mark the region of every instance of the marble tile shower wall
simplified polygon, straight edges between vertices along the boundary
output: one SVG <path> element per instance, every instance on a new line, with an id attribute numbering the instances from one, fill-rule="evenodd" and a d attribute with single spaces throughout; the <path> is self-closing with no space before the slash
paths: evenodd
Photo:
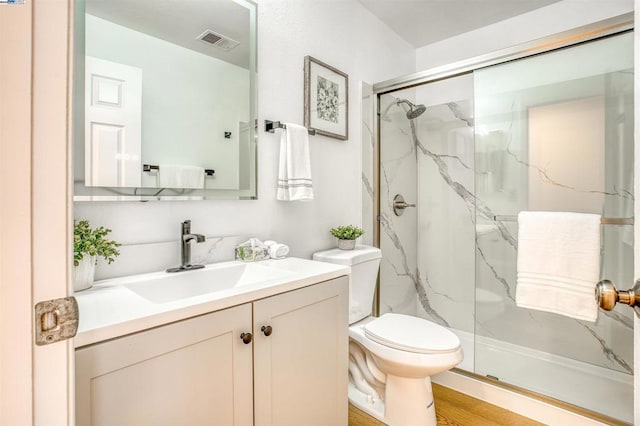
<path id="1" fill-rule="evenodd" d="M 409 204 L 415 202 L 417 193 L 416 148 L 411 136 L 410 123 L 401 107 L 394 105 L 397 98 L 385 94 L 380 100 L 380 133 L 382 142 L 380 148 L 380 245 L 383 255 L 380 268 L 380 313 L 392 312 L 417 315 L 416 295 L 421 295 L 421 299 L 426 299 L 425 288 L 417 268 L 417 220 L 416 209 L 412 208 L 405 209 L 403 216 L 396 216 L 393 211 L 393 199 L 396 194 L 401 194 Z"/>
<path id="2" fill-rule="evenodd" d="M 633 215 L 633 177 L 632 74 L 618 73 L 545 84 L 491 96 L 491 108 L 482 93 L 484 88 L 496 84 L 490 74 L 481 71 L 476 74 L 476 102 L 486 107 L 475 110 L 476 140 L 476 203 L 477 207 L 476 266 L 476 319 L 475 334 L 627 373 L 632 373 L 633 357 L 633 319 L 630 310 L 619 307 L 611 313 L 601 312 L 595 324 L 548 313 L 518 308 L 515 304 L 517 243 L 517 223 L 492 221 L 491 214 L 512 215 L 522 210 L 552 210 L 596 213 L 611 217 L 629 217 Z M 602 229 L 603 241 L 601 276 L 626 287 L 632 281 L 633 263 L 633 227 L 604 225 Z M 557 133 L 537 136 L 542 120 L 537 113 L 548 113 L 560 125 L 554 128 Z M 476 357 L 476 371 L 491 363 L 490 354 L 479 352 Z M 573 118 L 593 114 L 593 122 L 572 123 Z M 590 143 L 598 153 L 583 154 L 589 151 L 588 134 L 601 135 Z M 570 127 L 569 136 L 561 136 L 564 127 Z M 496 295 L 504 302 L 499 305 L 495 303 Z"/>
<path id="3" fill-rule="evenodd" d="M 423 116 L 411 123 L 415 130 L 412 136 L 417 147 L 418 183 L 418 272 L 425 290 L 424 296 L 419 294 L 418 303 L 419 315 L 443 325 L 470 333 L 474 333 L 474 274 L 475 207 L 474 188 L 474 148 L 472 114 L 472 103 L 470 98 L 428 107 Z"/>
<path id="4" fill-rule="evenodd" d="M 577 181 L 562 182 L 552 179 L 538 165 L 529 163 L 527 110 L 514 99 L 501 99 L 507 110 L 491 116 L 492 123 L 480 123 L 474 117 L 473 88 L 463 96 L 457 91 L 458 101 L 442 101 L 443 94 L 431 91 L 428 97 L 443 102 L 437 105 L 427 103 L 427 111 L 417 120 L 409 121 L 398 107 L 390 105 L 410 91 L 381 96 L 381 130 L 381 246 L 383 253 L 381 268 L 381 311 L 414 314 L 455 329 L 628 373 L 632 372 L 633 358 L 631 341 L 633 326 L 631 310 L 618 308 L 610 313 L 601 312 L 598 322 L 593 324 L 547 313 L 517 308 L 515 303 L 517 241 L 517 223 L 494 221 L 493 215 L 513 215 L 522 210 L 541 208 L 531 203 L 529 189 L 542 184 L 544 196 L 572 199 L 574 203 L 592 205 L 591 211 L 614 217 L 632 216 L 632 187 L 628 176 L 632 175 L 632 100 L 629 96 L 630 75 L 619 74 L 610 79 L 610 94 L 604 98 L 607 105 L 606 141 L 618 141 L 605 147 L 605 184 L 595 193 L 580 187 L 580 177 L 585 171 L 575 174 Z M 620 227 L 605 226 L 602 275 L 625 287 L 632 281 L 633 230 Z M 393 215 L 392 200 L 396 193 L 402 193 L 408 202 L 417 201 L 417 209 L 406 209 L 403 217 Z M 475 371 L 489 370 L 490 355 L 476 348 Z M 428 100 L 418 88 L 418 103 Z M 603 87 L 592 81 L 585 84 Z"/>

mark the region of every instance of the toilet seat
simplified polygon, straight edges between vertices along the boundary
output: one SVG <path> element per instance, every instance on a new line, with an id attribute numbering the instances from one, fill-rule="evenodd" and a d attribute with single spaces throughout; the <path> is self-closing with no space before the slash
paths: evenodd
<path id="1" fill-rule="evenodd" d="M 422 354 L 443 354 L 455 352 L 460 349 L 460 341 L 454 333 L 439 325 L 420 318 L 401 314 L 388 313 L 365 324 L 363 328 L 366 337 L 382 345 L 399 350 Z"/>

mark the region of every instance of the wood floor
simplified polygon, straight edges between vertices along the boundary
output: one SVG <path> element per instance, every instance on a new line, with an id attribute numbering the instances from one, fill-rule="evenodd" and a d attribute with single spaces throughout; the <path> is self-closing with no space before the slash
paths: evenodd
<path id="1" fill-rule="evenodd" d="M 512 425 L 525 426 L 541 425 L 543 424 L 513 413 L 509 411 L 439 385 L 433 383 L 433 389 L 435 400 L 437 422 L 438 426 L 465 426 L 469 425 L 478 426 Z M 353 406 L 349 404 L 349 426 L 385 426 L 383 423 L 364 413 Z"/>

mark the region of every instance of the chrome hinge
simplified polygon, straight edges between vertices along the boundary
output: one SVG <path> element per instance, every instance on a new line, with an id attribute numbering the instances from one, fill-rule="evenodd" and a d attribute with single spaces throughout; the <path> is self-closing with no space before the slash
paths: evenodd
<path id="1" fill-rule="evenodd" d="M 77 300 L 73 297 L 68 297 L 48 301 L 40 302 L 35 305 L 35 343 L 38 345 L 45 345 L 72 338 L 77 334 L 79 314 Z"/>

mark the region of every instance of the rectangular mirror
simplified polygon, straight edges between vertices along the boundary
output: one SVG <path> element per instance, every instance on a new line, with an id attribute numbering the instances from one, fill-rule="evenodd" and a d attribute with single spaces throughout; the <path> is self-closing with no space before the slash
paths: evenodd
<path id="1" fill-rule="evenodd" d="M 257 194 L 256 154 L 257 120 L 256 34 L 257 4 L 246 0 L 76 0 L 74 9 L 73 72 L 73 164 L 75 201 L 140 200 L 255 199 Z"/>

